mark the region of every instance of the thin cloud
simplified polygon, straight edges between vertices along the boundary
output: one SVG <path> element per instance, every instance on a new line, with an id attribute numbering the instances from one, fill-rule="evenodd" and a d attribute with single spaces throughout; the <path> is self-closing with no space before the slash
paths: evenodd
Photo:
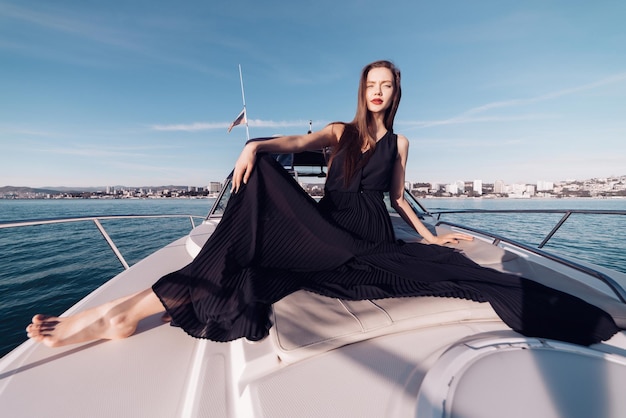
<path id="1" fill-rule="evenodd" d="M 47 131 L 29 127 L 25 127 L 5 126 L 0 125 L 0 135 L 5 135 L 28 136 L 51 137 L 58 136 L 58 132 Z"/>
<path id="2" fill-rule="evenodd" d="M 457 45 L 491 43 L 495 41 L 500 42 L 509 42 L 528 38 L 538 31 L 542 26 L 548 25 L 555 25 L 556 16 L 547 15 L 531 12 L 515 12 L 504 16 L 493 19 L 488 18 L 480 19 L 473 23 L 458 24 L 453 27 L 444 27 L 435 29 L 431 28 L 427 31 L 419 32 L 420 38 L 433 42 Z"/>
<path id="3" fill-rule="evenodd" d="M 71 10 L 61 9 L 44 12 L 32 10 L 8 3 L 0 3 L 0 17 L 18 20 L 52 31 L 71 35 L 81 40 L 86 40 L 115 48 L 119 50 L 133 53 L 154 60 L 168 63 L 202 73 L 222 78 L 229 77 L 224 72 L 197 62 L 163 53 L 163 45 L 159 42 L 153 40 L 152 45 L 146 43 L 145 35 L 139 35 L 131 31 L 116 29 L 114 24 L 104 25 L 102 17 L 85 14 L 77 14 Z M 22 43 L 0 42 L 0 48 L 18 50 L 28 54 L 49 59 L 58 59 L 80 65 L 104 65 L 102 61 L 94 62 L 94 58 L 76 58 L 76 53 L 65 54 L 61 51 L 56 51 L 52 53 L 47 49 Z M 112 65 L 109 61 L 106 65 Z"/>
<path id="4" fill-rule="evenodd" d="M 75 156 L 95 158 L 107 158 L 111 157 L 118 158 L 124 157 L 141 158 L 151 156 L 151 151 L 169 150 L 181 147 L 169 146 L 145 146 L 123 147 L 116 147 L 112 148 L 102 147 L 74 145 L 67 147 L 54 147 L 50 148 L 46 147 L 32 149 L 33 151 L 52 154 L 68 155 Z"/>
<path id="5" fill-rule="evenodd" d="M 229 123 L 222 122 L 220 123 L 214 123 L 197 122 L 189 124 L 182 124 L 160 125 L 154 125 L 150 126 L 151 129 L 157 131 L 166 131 L 170 132 L 174 131 L 191 132 L 204 131 L 209 130 L 222 129 L 226 129 L 229 127 Z"/>
<path id="6" fill-rule="evenodd" d="M 522 138 L 494 139 L 478 139 L 456 138 L 416 138 L 414 142 L 418 143 L 422 146 L 440 146 L 460 148 L 487 148 L 492 149 L 500 147 L 509 147 L 513 145 L 518 145 L 525 144 L 526 140 Z"/>
<path id="7" fill-rule="evenodd" d="M 471 115 L 484 112 L 493 109 L 518 106 L 530 104 L 553 99 L 577 93 L 583 91 L 589 90 L 626 80 L 626 73 L 620 73 L 598 81 L 579 86 L 561 90 L 530 98 L 524 99 L 515 99 L 490 103 L 469 110 L 463 113 L 463 115 Z"/>
<path id="8" fill-rule="evenodd" d="M 557 115 L 545 114 L 533 114 L 506 116 L 476 116 L 489 111 L 497 109 L 517 107 L 550 100 L 601 87 L 621 82 L 626 80 L 626 73 L 620 73 L 591 83 L 560 90 L 529 98 L 521 99 L 514 99 L 494 102 L 473 108 L 466 111 L 457 116 L 446 119 L 430 121 L 406 121 L 398 122 L 404 125 L 422 128 L 437 126 L 485 122 L 502 122 L 532 120 L 552 119 L 558 117 Z"/>
<path id="9" fill-rule="evenodd" d="M 207 122 L 196 122 L 188 124 L 153 125 L 149 128 L 156 131 L 167 131 L 194 132 L 212 130 L 222 129 L 226 130 L 230 126 L 230 122 L 217 122 L 213 123 Z M 263 128 L 274 128 L 297 127 L 301 127 L 308 126 L 309 120 L 281 121 L 266 120 L 256 119 L 252 119 L 247 122 L 250 127 Z"/>
<path id="10" fill-rule="evenodd" d="M 65 17 L 67 11 L 63 11 L 64 15 L 57 13 L 48 13 L 31 10 L 7 3 L 3 3 L 0 15 L 10 18 L 25 21 L 35 25 L 57 31 L 78 35 L 82 38 L 86 38 L 103 43 L 136 50 L 137 46 L 130 43 L 125 35 L 111 30 L 98 25 L 92 20 L 88 21 L 86 16 L 75 19 Z"/>
<path id="11" fill-rule="evenodd" d="M 295 127 L 301 127 L 309 125 L 309 120 L 280 121 L 267 120 L 267 121 L 257 119 L 249 120 L 249 125 L 254 127 L 267 128 L 272 128 Z M 323 122 L 317 121 L 316 122 L 318 125 Z"/>
<path id="12" fill-rule="evenodd" d="M 447 119 L 428 121 L 398 121 L 398 124 L 408 126 L 423 128 L 436 126 L 464 124 L 471 123 L 494 122 L 526 121 L 531 120 L 540 120 L 553 119 L 557 117 L 556 115 L 546 114 L 533 114 L 509 116 L 481 116 L 477 117 L 467 116 L 467 112 L 461 115 Z"/>

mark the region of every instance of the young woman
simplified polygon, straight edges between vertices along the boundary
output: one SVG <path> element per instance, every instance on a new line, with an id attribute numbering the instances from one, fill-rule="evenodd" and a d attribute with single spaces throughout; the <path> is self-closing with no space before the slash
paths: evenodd
<path id="1" fill-rule="evenodd" d="M 378 61 L 365 66 L 361 75 L 356 116 L 351 123 L 332 123 L 316 133 L 248 142 L 236 163 L 232 180 L 233 193 L 220 223 L 197 257 L 187 266 L 160 279 L 152 288 L 69 317 L 35 316 L 27 331 L 30 338 L 51 346 L 56 346 L 103 338 L 114 339 L 131 335 L 141 319 L 165 309 L 173 322 L 194 337 L 225 341 L 243 337 L 253 340 L 265 338 L 271 325 L 269 318 L 271 304 L 296 290 L 304 289 L 328 296 L 354 300 L 423 295 L 459 297 L 489 302 L 507 325 L 523 334 L 588 344 L 609 338 L 620 329 L 608 313 L 580 299 L 523 278 L 480 267 L 455 249 L 441 246 L 472 238 L 456 233 L 436 237 L 424 226 L 403 198 L 405 169 L 409 144 L 405 136 L 393 134 L 393 123 L 401 96 L 400 72 L 390 61 Z M 333 147 L 324 196 L 318 204 L 267 154 L 297 152 Z M 393 208 L 423 237 L 427 244 L 397 242 L 383 199 L 383 192 L 389 192 Z"/>

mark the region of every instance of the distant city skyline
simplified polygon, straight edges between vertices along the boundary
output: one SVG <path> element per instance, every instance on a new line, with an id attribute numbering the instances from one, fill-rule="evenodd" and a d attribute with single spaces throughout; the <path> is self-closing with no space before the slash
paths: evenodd
<path id="1" fill-rule="evenodd" d="M 79 190 L 90 190 L 94 191 L 99 190 L 108 192 L 111 189 L 161 189 L 170 187 L 189 188 L 215 188 L 215 184 L 223 184 L 224 179 L 219 180 L 214 180 L 198 184 L 181 184 L 167 183 L 158 185 L 154 184 L 137 185 L 129 184 L 91 185 L 81 186 L 48 186 L 38 187 L 27 185 L 0 185 L 0 189 L 11 187 L 18 188 L 46 189 L 63 191 L 72 189 Z M 539 186 L 545 183 L 552 186 L 565 183 L 585 182 L 594 180 L 621 179 L 626 182 L 626 174 L 622 175 L 569 179 L 547 180 L 541 179 L 529 182 L 514 182 L 508 183 L 500 179 L 492 180 L 460 178 L 454 181 L 446 182 L 431 181 L 423 179 L 405 179 L 405 183 L 425 183 L 443 185 L 453 184 L 459 182 L 480 182 L 480 184 L 491 185 L 501 182 L 506 186 L 519 185 L 521 184 L 538 186 L 538 190 L 550 189 Z M 325 179 L 314 177 L 301 177 L 299 182 L 308 183 L 323 183 Z"/>
<path id="2" fill-rule="evenodd" d="M 567 0 L 510 2 L 491 0 L 433 2 L 422 0 L 396 0 L 386 3 L 370 0 L 298 2 L 242 0 L 236 3 L 192 0 L 182 3 L 160 0 L 144 3 L 113 1 L 97 3 L 62 0 L 0 0 L 0 184 L 37 187 L 172 184 L 200 185 L 225 178 L 246 140 L 245 125 L 226 130 L 243 108 L 238 65 L 242 68 L 250 136 L 306 133 L 311 119 L 314 131 L 333 121 L 351 121 L 355 113 L 358 78 L 363 65 L 376 59 L 392 59 L 402 71 L 402 102 L 393 128 L 411 141 L 406 178 L 448 183 L 461 179 L 503 180 L 508 183 L 621 175 L 626 167 L 626 31 L 626 1 L 571 2 Z"/>
<path id="3" fill-rule="evenodd" d="M 407 182 L 404 187 L 417 197 L 472 197 L 501 198 L 555 198 L 572 197 L 615 198 L 626 199 L 626 175 L 618 177 L 602 179 L 575 180 L 555 182 L 539 181 L 535 184 L 506 184 L 500 180 L 493 183 L 484 183 L 480 180 L 460 181 L 448 184 L 442 184 L 426 182 Z M 125 186 L 108 186 L 104 188 L 62 189 L 64 190 L 3 187 L 0 187 L 0 199 L 111 199 L 144 198 L 152 199 L 171 198 L 200 198 L 217 197 L 224 186 L 219 182 L 212 182 L 206 186 L 145 186 L 141 187 Z M 312 196 L 323 196 L 323 184 L 318 182 L 307 182 L 316 178 L 302 177 L 300 181 L 302 187 Z"/>

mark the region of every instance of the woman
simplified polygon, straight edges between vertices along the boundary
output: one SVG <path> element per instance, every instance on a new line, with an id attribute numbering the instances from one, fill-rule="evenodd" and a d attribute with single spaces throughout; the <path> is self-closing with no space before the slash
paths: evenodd
<path id="1" fill-rule="evenodd" d="M 400 71 L 389 61 L 376 61 L 363 69 L 360 81 L 356 116 L 351 123 L 334 123 L 312 134 L 248 142 L 236 162 L 232 181 L 233 193 L 221 222 L 194 261 L 179 271 L 164 276 L 150 289 L 66 318 L 35 316 L 27 331 L 30 338 L 53 347 L 101 338 L 112 339 L 130 336 L 141 319 L 166 309 L 173 322 L 195 337 L 226 341 L 242 337 L 258 341 L 266 336 L 271 325 L 269 318 L 271 304 L 296 290 L 304 289 L 329 296 L 347 299 L 365 299 L 422 295 L 459 297 L 490 302 L 505 323 L 523 334 L 588 344 L 607 339 L 619 330 L 609 314 L 575 297 L 519 277 L 480 267 L 452 248 L 440 246 L 472 238 L 459 232 L 436 237 L 424 226 L 403 198 L 405 169 L 408 152 L 408 139 L 393 133 L 393 122 L 401 98 Z M 289 153 L 321 148 L 333 147 L 324 196 L 317 205 L 267 153 Z M 397 243 L 382 196 L 387 190 L 390 194 L 393 207 L 431 245 Z"/>

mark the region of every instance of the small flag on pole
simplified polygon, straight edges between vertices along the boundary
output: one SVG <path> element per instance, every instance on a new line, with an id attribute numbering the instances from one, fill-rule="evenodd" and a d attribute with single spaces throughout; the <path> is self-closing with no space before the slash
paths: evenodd
<path id="1" fill-rule="evenodd" d="M 246 111 L 245 106 L 244 108 L 237 117 L 230 125 L 228 129 L 229 134 L 233 127 L 234 127 L 243 123 L 246 123 Z"/>

